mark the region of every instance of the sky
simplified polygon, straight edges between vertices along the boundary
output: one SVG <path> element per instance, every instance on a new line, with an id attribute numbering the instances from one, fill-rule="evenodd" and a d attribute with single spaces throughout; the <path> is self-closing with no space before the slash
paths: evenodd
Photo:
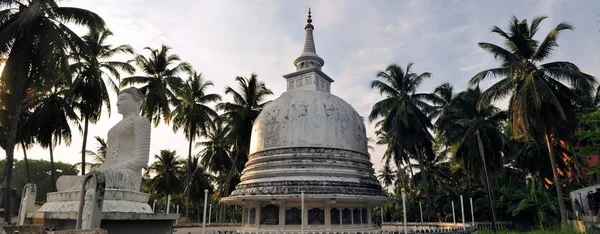
<path id="1" fill-rule="evenodd" d="M 114 35 L 107 41 L 114 45 L 129 44 L 139 53 L 147 55 L 144 47 L 159 48 L 163 43 L 215 84 L 209 91 L 223 95 L 226 86 L 237 88 L 234 78 L 238 76 L 249 77 L 253 72 L 275 92 L 269 99 L 275 99 L 285 92 L 286 84 L 282 75 L 295 71 L 293 62 L 302 52 L 308 7 L 312 9 L 316 51 L 326 62 L 322 70 L 335 80 L 331 87 L 331 93 L 340 97 L 352 105 L 361 116 L 367 117 L 374 103 L 384 98 L 368 85 L 376 78 L 376 73 L 394 62 L 402 66 L 414 62 L 413 70 L 418 73 L 431 72 L 432 77 L 422 83 L 419 92 L 430 92 L 445 81 L 451 83 L 457 92 L 466 89 L 468 81 L 479 71 L 499 65 L 492 56 L 477 47 L 477 42 L 489 42 L 502 45 L 501 37 L 490 32 L 494 25 L 506 30 L 512 16 L 530 19 L 543 15 L 550 17 L 541 24 L 537 39 L 541 40 L 551 29 L 561 22 L 571 23 L 576 29 L 559 34 L 559 48 L 548 61 L 571 61 L 588 74 L 600 77 L 600 1 L 504 0 L 456 0 L 372 1 L 350 0 L 294 1 L 288 0 L 222 1 L 172 1 L 168 4 L 163 0 L 77 0 L 62 1 L 60 5 L 85 8 L 101 15 Z M 186 157 L 188 144 L 182 131 L 174 133 L 170 126 L 163 124 L 152 130 L 150 162 L 161 149 L 176 150 L 181 157 Z M 75 129 L 70 147 L 63 144 L 55 147 L 54 160 L 72 163 L 80 162 L 82 135 Z M 106 109 L 100 122 L 90 126 L 87 149 L 95 150 L 97 146 L 93 136 L 106 137 L 107 130 L 122 118 L 114 109 L 109 118 Z M 386 148 L 372 144 L 376 147 L 370 152 L 375 171 L 382 167 L 381 157 Z M 28 157 L 36 159 L 49 159 L 48 151 L 36 145 L 28 151 Z M 366 120 L 367 135 L 374 139 L 374 125 Z M 20 147 L 15 153 L 17 159 L 24 158 Z M 482 88 L 488 87 L 494 80 L 482 82 Z M 115 108 L 116 94 L 111 95 L 111 104 Z M 115 59 L 131 60 L 133 54 Z M 85 34 L 85 30 L 77 27 L 77 33 Z M 506 101 L 500 101 L 498 105 L 506 108 Z M 4 151 L 0 151 L 0 158 L 5 157 Z"/>

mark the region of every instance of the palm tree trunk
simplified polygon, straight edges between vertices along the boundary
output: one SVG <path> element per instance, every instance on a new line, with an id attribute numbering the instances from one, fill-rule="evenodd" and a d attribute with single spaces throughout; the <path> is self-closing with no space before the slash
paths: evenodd
<path id="1" fill-rule="evenodd" d="M 31 183 L 30 167 L 29 166 L 27 155 L 27 151 L 25 145 L 25 143 L 21 142 L 21 145 L 23 150 L 24 158 L 26 169 L 27 179 L 28 183 Z"/>
<path id="2" fill-rule="evenodd" d="M 241 151 L 238 147 L 237 148 L 238 144 L 237 142 L 236 145 L 235 151 L 236 151 L 233 162 L 232 163 L 232 169 L 229 171 L 227 179 L 225 186 L 225 190 L 223 192 L 221 197 L 225 197 L 229 196 L 231 181 L 235 171 L 237 170 L 237 161 L 239 160 L 239 156 Z M 220 211 L 219 218 L 220 221 L 223 221 L 223 219 L 225 211 L 223 208 L 227 206 L 224 204 L 220 207 L 222 207 Z"/>
<path id="3" fill-rule="evenodd" d="M 496 217 L 495 210 L 493 202 L 491 185 L 489 179 L 487 169 L 487 165 L 485 159 L 485 155 L 483 145 L 480 134 L 479 130 L 476 131 L 477 141 L 478 139 L 479 152 L 482 160 L 484 172 L 485 182 L 487 188 L 489 203 L 490 201 L 490 208 L 492 215 L 492 228 L 495 234 L 497 232 L 496 227 Z"/>
<path id="4" fill-rule="evenodd" d="M 83 138 L 82 149 L 81 154 L 82 152 L 81 161 L 81 171 L 82 175 L 85 175 L 86 167 L 86 148 L 88 132 L 89 120 L 90 119 L 86 116 L 84 119 L 84 129 Z"/>
<path id="5" fill-rule="evenodd" d="M 556 187 L 557 194 L 559 205 L 561 221 L 561 226 L 564 230 L 567 224 L 567 221 L 566 210 L 563 197 L 561 180 L 559 176 L 555 159 L 554 153 L 549 137 L 548 133 L 546 133 L 545 138 L 549 155 L 553 174 L 554 178 L 555 187 Z"/>
<path id="6" fill-rule="evenodd" d="M 186 211 L 185 212 L 186 217 L 190 218 L 189 217 L 189 210 L 190 192 L 190 188 L 188 188 L 192 185 L 190 183 L 191 181 L 191 170 L 192 170 L 191 166 L 192 160 L 191 155 L 192 151 L 193 133 L 195 131 L 190 131 L 188 153 L 188 158 L 187 177 L 186 202 L 185 207 Z"/>
<path id="7" fill-rule="evenodd" d="M 11 210 L 10 212 L 11 204 L 11 187 L 14 159 L 14 151 L 15 143 L 9 140 L 5 149 L 6 154 L 6 158 L 5 175 L 4 174 L 5 179 L 4 208 L 4 221 L 9 223 L 11 218 Z"/>
<path id="8" fill-rule="evenodd" d="M 51 180 L 52 182 L 51 191 L 56 191 L 56 186 L 55 173 L 55 169 L 53 153 L 53 146 L 52 137 L 50 137 L 49 151 L 50 155 L 51 174 Z"/>
<path id="9" fill-rule="evenodd" d="M 427 174 L 425 170 L 425 163 L 422 157 L 421 153 L 416 145 L 414 147 L 418 162 L 421 176 L 421 182 L 424 194 L 425 194 L 427 200 L 426 209 L 431 205 L 431 198 L 429 194 L 429 190 L 427 178 Z"/>

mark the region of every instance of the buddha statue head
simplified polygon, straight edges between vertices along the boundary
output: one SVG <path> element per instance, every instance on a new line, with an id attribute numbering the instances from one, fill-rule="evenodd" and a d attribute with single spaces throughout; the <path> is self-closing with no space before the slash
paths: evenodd
<path id="1" fill-rule="evenodd" d="M 118 96 L 117 107 L 118 112 L 124 116 L 130 115 L 132 114 L 139 115 L 141 109 L 144 102 L 144 96 L 142 92 L 138 89 L 134 87 L 130 87 L 120 91 Z"/>

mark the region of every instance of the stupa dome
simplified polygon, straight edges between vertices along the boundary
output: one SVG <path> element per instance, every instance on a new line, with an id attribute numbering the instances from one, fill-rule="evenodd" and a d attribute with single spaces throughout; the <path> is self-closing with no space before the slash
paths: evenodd
<path id="1" fill-rule="evenodd" d="M 306 90 L 293 90 L 284 93 L 262 111 L 255 121 L 252 132 L 250 154 L 271 149 L 297 147 L 322 147 L 351 150 L 368 156 L 365 128 L 362 118 L 349 104 L 342 99 L 329 93 Z"/>
<path id="2" fill-rule="evenodd" d="M 297 194 L 303 191 L 308 194 L 383 195 L 381 188 L 376 179 L 367 149 L 367 140 L 363 119 L 347 102 L 336 96 L 326 92 L 303 90 L 291 90 L 284 93 L 261 112 L 253 126 L 249 159 L 241 177 L 241 182 L 231 196 Z"/>

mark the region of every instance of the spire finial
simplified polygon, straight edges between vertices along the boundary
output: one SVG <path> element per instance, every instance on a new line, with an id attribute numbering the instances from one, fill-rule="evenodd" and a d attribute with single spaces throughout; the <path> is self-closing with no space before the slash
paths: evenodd
<path id="1" fill-rule="evenodd" d="M 307 23 L 310 24 L 312 23 L 311 14 L 311 9 L 309 6 L 308 16 Z"/>

